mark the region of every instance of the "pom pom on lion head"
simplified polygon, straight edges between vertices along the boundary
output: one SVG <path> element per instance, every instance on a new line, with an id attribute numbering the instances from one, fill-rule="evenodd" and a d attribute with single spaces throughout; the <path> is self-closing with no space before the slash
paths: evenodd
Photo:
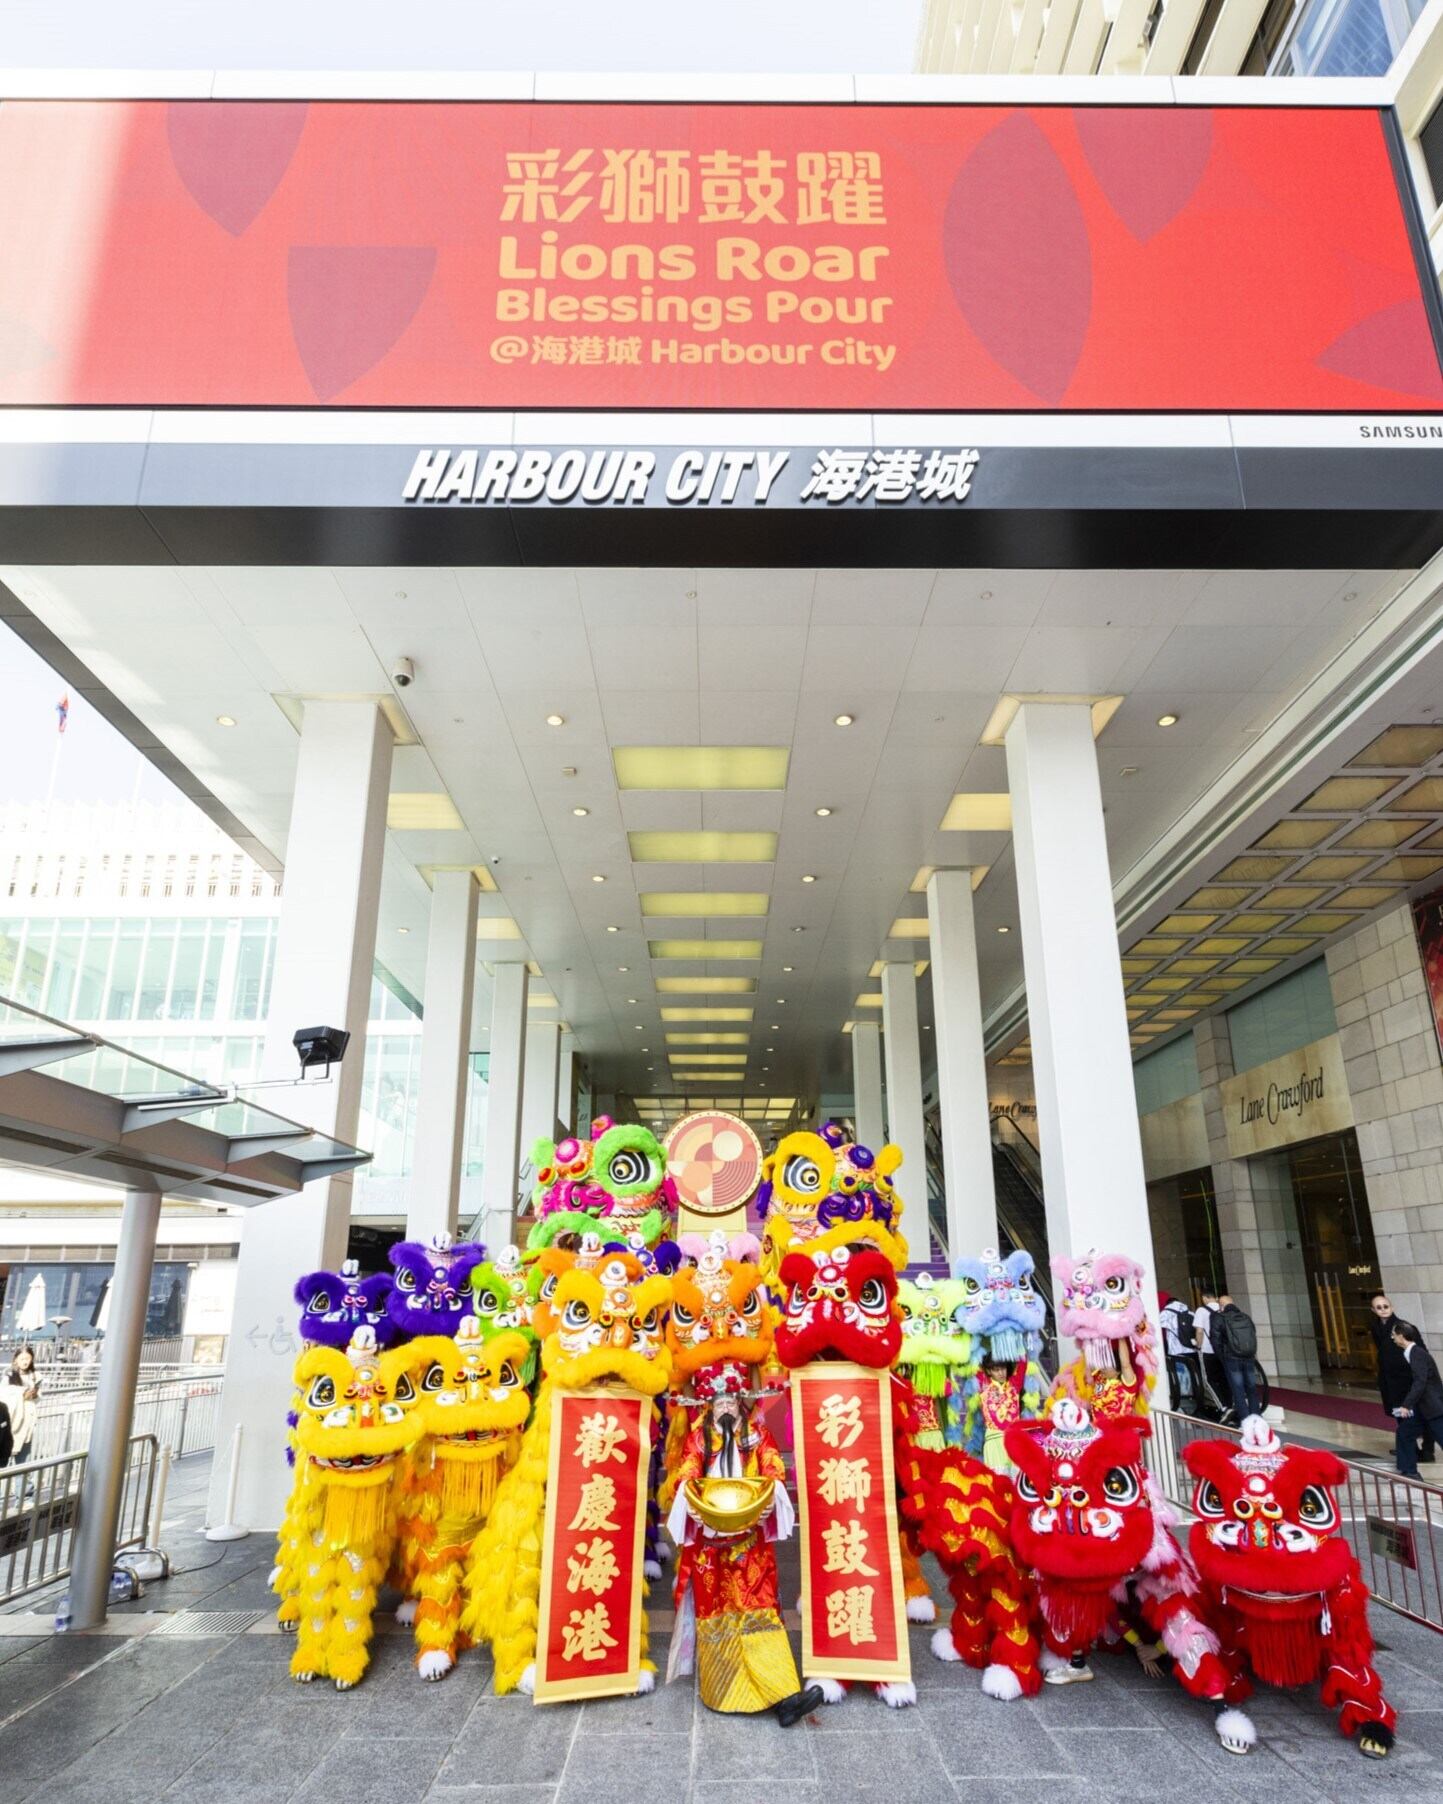
<path id="1" fill-rule="evenodd" d="M 585 1248 L 570 1267 L 559 1273 L 547 1310 L 548 1332 L 542 1348 L 543 1368 L 548 1378 L 560 1388 L 581 1389 L 604 1382 L 619 1382 L 638 1392 L 654 1396 L 667 1388 L 672 1359 L 664 1334 L 664 1318 L 672 1296 L 672 1280 L 659 1275 L 648 1275 L 635 1256 L 609 1248 L 592 1264 Z"/>
<path id="2" fill-rule="evenodd" d="M 859 1242 L 826 1250 L 793 1251 L 783 1259 L 779 1275 L 785 1300 L 783 1317 L 775 1335 L 779 1361 L 792 1369 L 825 1359 L 847 1360 L 872 1368 L 891 1368 L 901 1351 L 902 1333 L 896 1273 L 891 1260 L 871 1243 Z"/>

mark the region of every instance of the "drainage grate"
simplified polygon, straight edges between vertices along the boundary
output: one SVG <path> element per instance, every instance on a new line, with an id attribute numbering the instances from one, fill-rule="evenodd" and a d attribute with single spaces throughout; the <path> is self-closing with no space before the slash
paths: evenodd
<path id="1" fill-rule="evenodd" d="M 267 1614 L 265 1610 L 234 1609 L 208 1612 L 183 1610 L 167 1616 L 151 1633 L 155 1636 L 188 1637 L 228 1637 L 242 1634 Z"/>

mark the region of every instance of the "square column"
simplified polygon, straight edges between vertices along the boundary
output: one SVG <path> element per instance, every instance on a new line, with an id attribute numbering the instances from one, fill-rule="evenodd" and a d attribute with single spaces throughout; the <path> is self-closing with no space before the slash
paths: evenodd
<path id="1" fill-rule="evenodd" d="M 904 1206 L 900 1226 L 909 1243 L 913 1259 L 925 1262 L 931 1256 L 925 1132 L 915 970 L 911 961 L 883 965 L 882 981 L 888 1138 L 902 1150 L 903 1160 L 896 1182 Z"/>
<path id="2" fill-rule="evenodd" d="M 878 1149 L 885 1140 L 882 1081 L 881 1028 L 877 1023 L 857 1021 L 854 1025 L 851 1037 L 854 1100 L 853 1105 L 855 1128 L 858 1142 L 874 1150 Z"/>
<path id="3" fill-rule="evenodd" d="M 441 1233 L 457 1233 L 475 971 L 478 884 L 472 871 L 435 872 L 430 911 L 414 1159 L 407 1189 L 407 1239 L 426 1241 Z"/>
<path id="4" fill-rule="evenodd" d="M 319 701 L 306 704 L 287 845 L 285 881 L 263 1056 L 264 1077 L 292 1081 L 263 1094 L 276 1111 L 344 1141 L 357 1143 L 393 743 L 392 731 L 375 703 Z M 335 1268 L 346 1255 L 353 1183 L 349 1173 L 313 1182 L 300 1195 L 249 1209 L 245 1216 L 208 1519 L 219 1522 L 226 1496 L 228 1453 L 236 1426 L 243 1430 L 236 1520 L 252 1530 L 273 1529 L 279 1523 L 291 1479 L 284 1452 L 292 1372 L 299 1349 L 293 1288 L 302 1273 Z M 292 1036 L 299 1028 L 317 1025 L 346 1029 L 352 1036 L 346 1057 L 325 1082 L 300 1082 Z"/>
<path id="5" fill-rule="evenodd" d="M 560 1026 L 555 1022 L 528 1021 L 525 1049 L 522 1109 L 521 1160 L 523 1164 L 530 1160 L 532 1144 L 539 1138 L 553 1138 L 556 1130 L 560 1043 Z"/>
<path id="6" fill-rule="evenodd" d="M 949 1263 L 999 1243 L 971 873 L 964 869 L 935 871 L 927 883 L 933 1001 L 946 1204 Z"/>
<path id="7" fill-rule="evenodd" d="M 487 1123 L 482 1177 L 483 1239 L 492 1255 L 515 1239 L 515 1218 L 522 1150 L 523 1063 L 526 1051 L 528 972 L 524 963 L 494 965 L 488 1080 Z"/>
<path id="8" fill-rule="evenodd" d="M 1096 1250 L 1127 1253 L 1145 1266 L 1148 1310 L 1156 1321 L 1156 1282 L 1114 907 L 1090 707 L 1084 702 L 1021 704 L 1005 738 L 1019 907 L 1049 1245 L 1054 1257 Z"/>
<path id="9" fill-rule="evenodd" d="M 581 1125 L 577 1118 L 577 1092 L 579 1072 L 579 1051 L 575 1037 L 569 1032 L 563 1031 L 560 1040 L 557 1086 L 556 1114 L 561 1125 L 574 1132 L 579 1130 Z"/>

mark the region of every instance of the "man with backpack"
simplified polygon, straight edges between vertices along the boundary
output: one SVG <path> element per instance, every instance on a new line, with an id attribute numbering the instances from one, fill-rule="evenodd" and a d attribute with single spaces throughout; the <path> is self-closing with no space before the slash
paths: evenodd
<path id="1" fill-rule="evenodd" d="M 1231 1396 L 1235 1420 L 1239 1423 L 1246 1417 L 1261 1414 L 1261 1404 L 1253 1371 L 1259 1343 L 1255 1323 L 1226 1293 L 1221 1293 L 1208 1322 L 1208 1333 L 1212 1350 L 1221 1362 Z"/>

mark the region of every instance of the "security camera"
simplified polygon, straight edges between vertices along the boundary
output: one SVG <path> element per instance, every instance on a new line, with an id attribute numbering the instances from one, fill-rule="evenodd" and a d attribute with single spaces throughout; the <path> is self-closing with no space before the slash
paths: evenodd
<path id="1" fill-rule="evenodd" d="M 415 668 L 413 660 L 408 657 L 397 657 L 390 674 L 391 680 L 395 688 L 402 689 L 411 686 L 415 678 Z"/>

